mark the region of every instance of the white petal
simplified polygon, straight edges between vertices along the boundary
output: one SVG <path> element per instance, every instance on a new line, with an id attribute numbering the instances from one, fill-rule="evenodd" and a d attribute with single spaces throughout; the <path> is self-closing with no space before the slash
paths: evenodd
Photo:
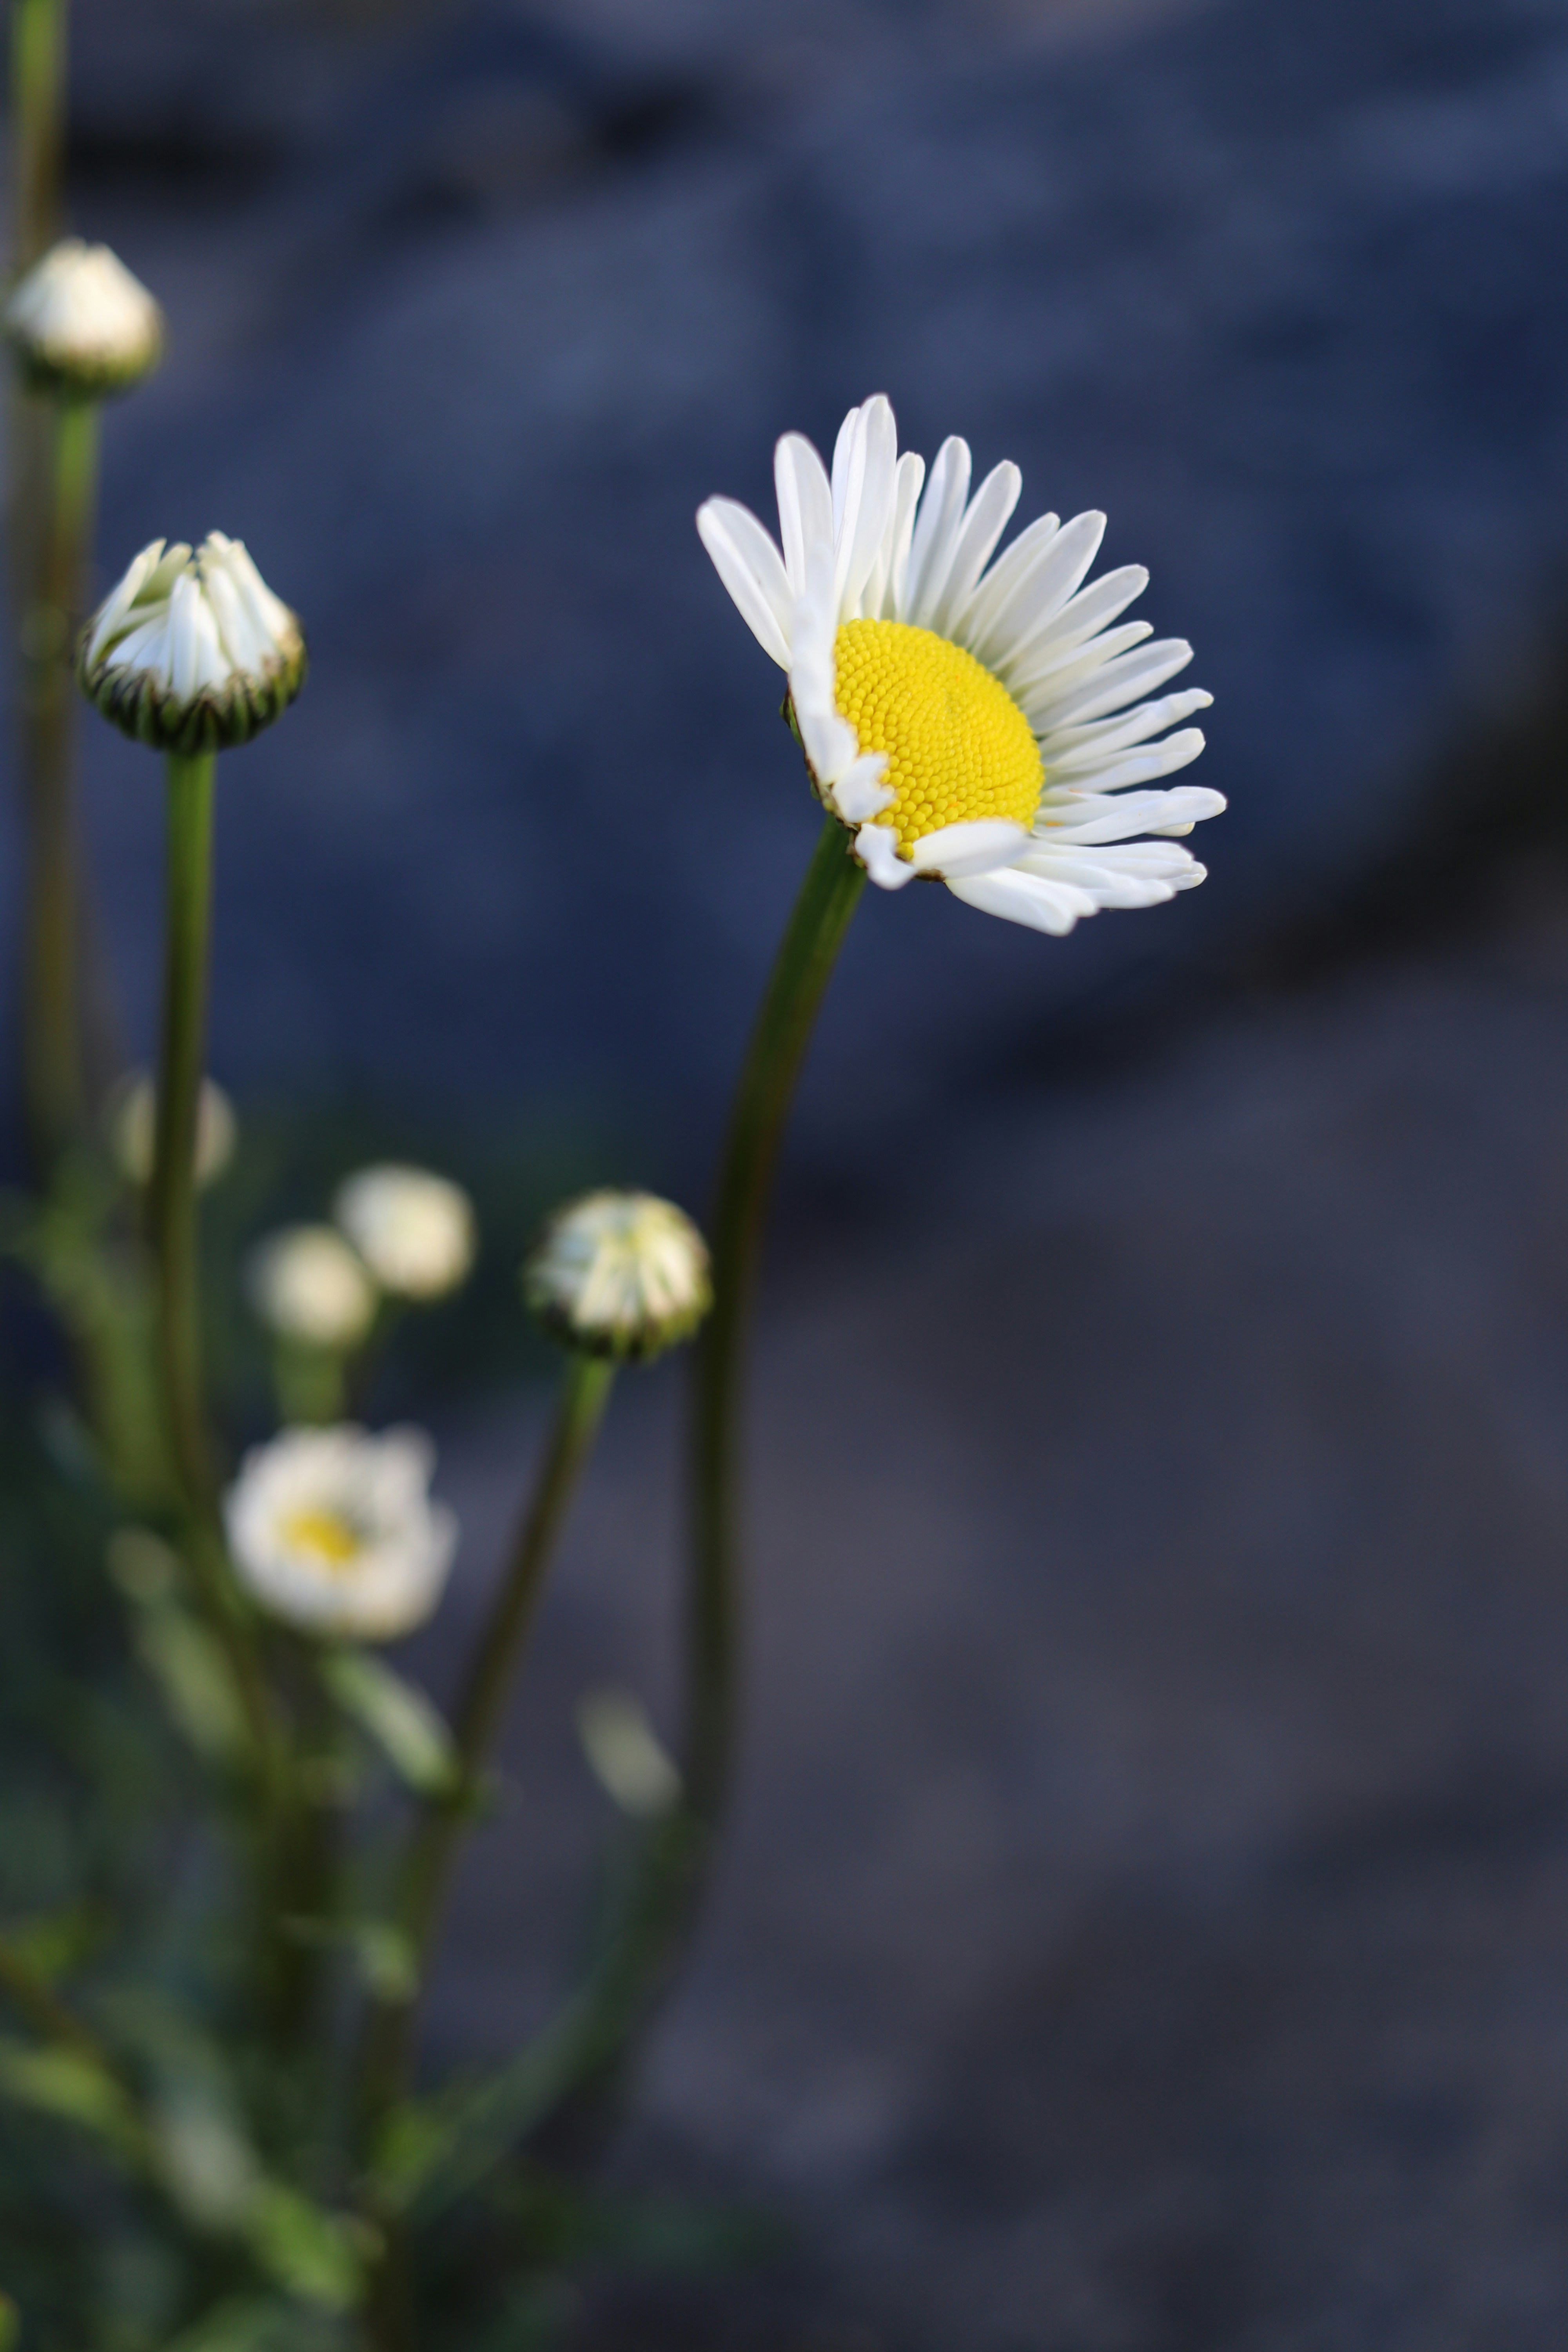
<path id="1" fill-rule="evenodd" d="M 848 824 L 858 824 L 880 814 L 895 800 L 895 793 L 881 781 L 887 768 L 887 755 L 876 751 L 860 754 L 832 785 L 832 799 L 837 814 Z"/>
<path id="2" fill-rule="evenodd" d="M 1078 728 L 1055 730 L 1042 743 L 1042 753 L 1048 756 L 1053 779 L 1062 780 L 1100 761 L 1149 739 L 1195 712 L 1212 706 L 1213 697 L 1205 690 L 1194 688 L 1136 706 L 1130 711 Z"/>
<path id="3" fill-rule="evenodd" d="M 860 416 L 860 407 L 855 406 L 847 413 L 836 438 L 830 484 L 835 540 L 838 537 L 841 528 L 856 435 Z"/>
<path id="4" fill-rule="evenodd" d="M 837 526 L 837 611 L 840 620 L 858 614 L 862 592 L 875 567 L 892 519 L 897 464 L 897 433 L 892 410 L 885 396 L 879 394 L 864 404 L 858 413 L 850 447 L 842 512 Z"/>
<path id="5" fill-rule="evenodd" d="M 1047 880 L 1068 884 L 1088 892 L 1100 908 L 1135 908 L 1166 902 L 1178 890 L 1204 877 L 1189 853 L 1173 844 L 1145 843 L 1093 853 L 1037 845 L 1017 860 L 1019 869 Z M 1139 851 L 1156 851 L 1159 863 L 1137 856 Z"/>
<path id="6" fill-rule="evenodd" d="M 948 882 L 947 887 L 959 899 L 981 911 L 1056 936 L 1065 936 L 1079 919 L 1096 912 L 1094 898 L 1073 885 L 1050 883 L 1011 866 L 996 872 Z"/>
<path id="7" fill-rule="evenodd" d="M 837 712 L 835 706 L 835 625 L 831 604 L 833 556 L 831 547 L 820 541 L 813 547 L 807 562 L 808 591 L 796 604 L 792 624 L 791 698 L 807 757 L 819 785 L 829 787 L 848 771 L 860 751 L 853 728 Z"/>
<path id="8" fill-rule="evenodd" d="M 1195 728 L 1179 731 L 1158 744 L 1106 760 L 1103 767 L 1082 771 L 1067 781 L 1079 789 L 1110 795 L 1127 786 L 1145 783 L 1175 772 L 1197 760 L 1205 746 L 1203 731 Z M 1047 761 L 1047 782 L 1055 781 L 1055 772 Z"/>
<path id="9" fill-rule="evenodd" d="M 1086 793 L 1060 803 L 1047 798 L 1036 822 L 1035 839 L 1050 844 L 1087 845 L 1121 841 L 1146 831 L 1171 834 L 1189 832 L 1192 825 L 1223 813 L 1226 805 L 1224 795 L 1203 787 L 1184 786 L 1167 791 L 1130 791 L 1113 794 Z"/>
<path id="10" fill-rule="evenodd" d="M 1144 566 L 1129 564 L 1108 572 L 1068 599 L 1059 611 L 1038 625 L 1016 648 L 1012 656 L 1020 670 L 1044 663 L 1047 655 L 1054 659 L 1086 640 L 1114 619 L 1148 587 L 1150 575 Z M 1146 625 L 1145 635 L 1153 634 Z"/>
<path id="11" fill-rule="evenodd" d="M 963 617 L 963 641 L 973 650 L 985 635 L 997 610 L 1009 602 L 1048 551 L 1060 531 L 1060 517 L 1048 513 L 1032 520 L 997 559 L 976 589 Z"/>
<path id="12" fill-rule="evenodd" d="M 939 633 L 951 634 L 953 616 L 963 611 L 1016 504 L 1022 484 L 1021 471 L 1012 461 L 1003 461 L 987 476 L 969 506 L 952 549 L 945 588 L 932 608 L 929 625 Z"/>
<path id="13" fill-rule="evenodd" d="M 1020 698 L 1026 713 L 1042 736 L 1067 725 L 1080 724 L 1122 708 L 1158 687 L 1189 664 L 1194 649 L 1184 640 L 1152 640 L 1131 653 L 1100 665 L 1081 685 L 1068 692 L 1028 694 Z"/>
<path id="14" fill-rule="evenodd" d="M 126 617 L 138 594 L 163 558 L 165 542 L 157 539 L 139 553 L 98 614 L 88 649 L 88 660 L 96 661 L 104 644 Z"/>
<path id="15" fill-rule="evenodd" d="M 897 620 L 902 608 L 915 520 L 925 472 L 924 458 L 915 452 L 906 452 L 898 459 L 893 520 L 887 539 L 888 562 L 887 588 L 879 608 L 880 616 Z"/>
<path id="16" fill-rule="evenodd" d="M 1026 827 L 1005 820 L 979 820 L 950 824 L 923 836 L 914 845 L 911 856 L 915 871 L 945 878 L 986 873 L 1009 864 L 1028 844 L 1029 835 Z"/>
<path id="17" fill-rule="evenodd" d="M 833 535 L 832 495 L 826 471 L 815 446 L 799 434 L 787 434 L 781 438 L 775 450 L 774 471 L 784 564 L 791 588 L 797 597 L 806 585 L 806 561 L 810 549 L 819 541 L 831 546 Z"/>
<path id="18" fill-rule="evenodd" d="M 916 867 L 897 855 L 898 835 L 891 828 L 868 824 L 860 826 L 856 835 L 856 851 L 871 882 L 883 889 L 899 889 L 916 877 Z"/>
<path id="19" fill-rule="evenodd" d="M 1056 534 L 1052 542 L 1001 605 L 992 610 L 971 641 L 980 653 L 982 639 L 988 650 L 981 656 L 994 664 L 1010 658 L 1047 622 L 1057 615 L 1083 581 L 1099 551 L 1106 525 L 1104 514 L 1093 510 L 1074 518 Z M 977 594 L 976 608 L 984 595 L 984 587 Z"/>
<path id="20" fill-rule="evenodd" d="M 763 649 L 780 667 L 789 668 L 788 625 L 793 601 L 781 558 L 764 530 L 748 510 L 730 499 L 710 499 L 698 510 L 697 526 L 703 543 L 734 603 Z M 760 539 L 772 556 L 773 569 L 765 582 L 758 568 L 757 542 Z M 741 517 L 748 530 L 736 523 Z"/>
<path id="21" fill-rule="evenodd" d="M 1061 699 L 1110 660 L 1152 636 L 1152 624 L 1141 620 L 1108 629 L 1081 646 L 1050 645 L 1040 661 L 1026 663 L 1015 657 L 1006 664 L 1004 682 L 1022 707 L 1049 712 Z"/>
<path id="22" fill-rule="evenodd" d="M 971 476 L 972 460 L 969 446 L 960 436 L 950 436 L 938 451 L 921 505 L 911 547 L 903 619 L 915 625 L 927 625 L 929 614 L 945 588 L 952 550 L 963 518 Z"/>

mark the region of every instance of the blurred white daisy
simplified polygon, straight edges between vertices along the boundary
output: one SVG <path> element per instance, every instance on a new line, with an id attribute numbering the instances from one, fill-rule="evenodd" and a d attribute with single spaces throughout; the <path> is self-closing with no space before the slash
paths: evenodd
<path id="1" fill-rule="evenodd" d="M 550 1331 L 581 1352 L 647 1361 L 696 1330 L 711 1303 L 709 1252 L 697 1226 L 674 1204 L 647 1192 L 604 1190 L 585 1194 L 555 1212 L 546 1223 L 522 1269 L 526 1303 Z"/>
<path id="2" fill-rule="evenodd" d="M 351 1424 L 321 1429 L 289 1429 L 246 1455 L 238 1477 L 224 1497 L 225 1522 L 237 1575 L 263 1609 L 300 1630 L 327 1637 L 375 1641 L 394 1640 L 424 1621 L 437 1605 L 458 1541 L 456 1517 L 428 1494 L 435 1450 L 424 1432 L 398 1427 L 374 1436 Z"/>
<path id="3" fill-rule="evenodd" d="M 1142 567 L 1125 566 L 1085 585 L 1106 525 L 1102 514 L 1038 518 L 992 562 L 1022 487 L 1016 466 L 999 464 L 971 497 L 971 452 L 962 438 L 943 443 L 927 480 L 921 457 L 898 454 L 893 411 L 880 394 L 847 415 L 829 474 L 813 446 L 797 434 L 781 439 L 774 461 L 783 551 L 747 508 L 715 497 L 700 509 L 697 527 L 727 589 L 763 648 L 787 673 L 795 722 L 822 803 L 850 829 L 869 878 L 888 889 L 923 875 L 980 909 L 1058 935 L 1101 908 L 1154 905 L 1205 879 L 1205 870 L 1175 839 L 1226 806 L 1217 792 L 1163 782 L 1203 751 L 1202 731 L 1180 724 L 1213 699 L 1205 691 L 1159 692 L 1192 658 L 1191 646 L 1119 617 L 1148 583 Z"/>
<path id="4" fill-rule="evenodd" d="M 163 320 L 157 301 L 108 247 L 68 237 L 54 245 L 19 280 L 4 306 L 4 325 L 26 374 L 35 383 L 85 398 L 99 398 L 131 388 L 156 364 L 163 349 Z"/>
<path id="5" fill-rule="evenodd" d="M 151 1180 L 155 1154 L 156 1100 L 155 1083 L 148 1072 L 132 1072 L 111 1089 L 105 1114 L 111 1151 L 122 1174 L 133 1183 L 143 1184 Z M 233 1156 L 237 1132 L 236 1116 L 228 1097 L 214 1080 L 204 1077 L 199 1097 L 195 1174 L 198 1187 L 205 1187 L 225 1171 Z"/>
<path id="6" fill-rule="evenodd" d="M 303 1223 L 283 1228 L 263 1240 L 251 1255 L 247 1269 L 247 1290 L 258 1317 L 277 1337 L 310 1347 L 342 1352 L 357 1345 L 370 1328 L 379 1301 L 376 1287 L 367 1269 L 340 1234 L 331 1225 Z"/>
<path id="7" fill-rule="evenodd" d="M 102 714 L 135 739 L 158 749 L 191 755 L 241 744 L 279 715 L 300 689 L 306 668 L 305 646 L 297 616 L 266 586 L 243 544 L 214 530 L 195 552 L 186 544 L 155 541 L 140 553 L 84 630 L 78 657 L 78 680 Z"/>
<path id="8" fill-rule="evenodd" d="M 467 1192 L 448 1180 L 416 1167 L 387 1163 L 363 1169 L 341 1185 L 332 1206 L 335 1219 L 386 1292 L 427 1301 L 447 1294 L 463 1281 L 472 1265 L 476 1246 L 473 1208 Z"/>

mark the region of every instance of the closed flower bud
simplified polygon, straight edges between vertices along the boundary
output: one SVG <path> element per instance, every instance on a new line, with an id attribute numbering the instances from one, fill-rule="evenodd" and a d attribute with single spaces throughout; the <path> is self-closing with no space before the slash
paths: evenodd
<path id="1" fill-rule="evenodd" d="M 450 1181 L 416 1167 L 384 1163 L 360 1171 L 341 1185 L 333 1204 L 333 1216 L 384 1291 L 420 1301 L 431 1301 L 453 1290 L 468 1274 L 476 1250 L 473 1209 L 467 1193 Z"/>
<path id="2" fill-rule="evenodd" d="M 163 318 L 156 300 L 107 247 L 69 237 L 55 245 L 18 282 L 5 306 L 4 323 L 26 379 L 37 387 L 91 400 L 127 391 L 153 370 L 163 354 Z"/>
<path id="3" fill-rule="evenodd" d="M 363 1263 L 331 1226 L 300 1224 L 282 1229 L 261 1243 L 248 1262 L 247 1288 L 257 1316 L 278 1338 L 307 1347 L 342 1352 L 357 1345 L 371 1327 L 377 1303 L 376 1288 Z"/>
<path id="4" fill-rule="evenodd" d="M 103 715 L 135 739 L 155 749 L 189 755 L 238 746 L 279 716 L 299 692 L 306 672 L 305 646 L 297 616 L 267 588 L 242 543 L 213 531 L 195 553 L 187 544 L 154 541 L 140 554 L 82 634 L 77 666 L 79 683 Z"/>
<path id="5" fill-rule="evenodd" d="M 577 1350 L 624 1360 L 647 1360 L 695 1332 L 711 1303 L 708 1250 L 695 1224 L 673 1204 L 648 1193 L 604 1190 L 582 1197 L 552 1215 L 524 1265 L 523 1285 L 527 1303 L 547 1329 Z"/>
<path id="6" fill-rule="evenodd" d="M 121 1081 L 109 1100 L 108 1119 L 110 1143 L 116 1164 L 131 1183 L 145 1184 L 152 1177 L 155 1153 L 156 1093 L 153 1078 L 143 1071 Z M 196 1184 L 204 1187 L 222 1173 L 233 1156 L 237 1127 L 232 1105 L 225 1092 L 211 1078 L 204 1078 L 199 1099 L 195 1169 Z"/>

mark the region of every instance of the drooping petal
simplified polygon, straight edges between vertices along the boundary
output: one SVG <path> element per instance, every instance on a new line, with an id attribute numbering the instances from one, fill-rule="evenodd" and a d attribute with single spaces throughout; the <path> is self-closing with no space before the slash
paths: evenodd
<path id="1" fill-rule="evenodd" d="M 708 499 L 698 511 L 697 525 L 701 541 L 734 603 L 765 652 L 782 667 L 788 668 L 790 661 L 788 629 L 795 601 L 780 555 L 762 526 L 747 509 L 733 500 L 716 498 Z"/>
<path id="2" fill-rule="evenodd" d="M 983 819 L 950 824 L 921 836 L 912 846 L 911 861 L 916 872 L 948 878 L 987 873 L 1007 865 L 1026 846 L 1030 835 L 1023 825 L 1001 819 Z"/>
<path id="3" fill-rule="evenodd" d="M 860 826 L 856 835 L 856 850 L 872 884 L 886 890 L 900 889 L 916 877 L 916 867 L 898 856 L 898 835 L 890 828 L 866 823 Z"/>
<path id="4" fill-rule="evenodd" d="M 1052 883 L 1013 866 L 993 873 L 949 881 L 946 886 L 955 897 L 979 910 L 1054 936 L 1066 936 L 1079 919 L 1096 912 L 1095 901 L 1086 891 L 1068 883 Z"/>

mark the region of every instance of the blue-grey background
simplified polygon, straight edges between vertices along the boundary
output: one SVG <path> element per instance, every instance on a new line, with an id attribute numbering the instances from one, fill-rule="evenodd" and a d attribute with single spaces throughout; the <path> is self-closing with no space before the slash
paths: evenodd
<path id="1" fill-rule="evenodd" d="M 418 1121 L 603 1133 L 606 1159 L 700 1203 L 728 1078 L 815 824 L 768 665 L 710 573 L 690 516 L 713 488 L 768 509 L 771 443 L 885 388 L 912 446 L 955 430 L 1025 470 L 1025 510 L 1108 509 L 1107 561 L 1150 564 L 1149 618 L 1193 639 L 1215 704 L 1201 776 L 1233 799 L 1199 841 L 1212 879 L 1177 905 L 1042 941 L 921 889 L 864 908 L 830 999 L 787 1167 L 758 1380 L 753 1730 L 735 1837 L 698 1967 L 658 2046 L 624 2163 L 632 2178 L 742 2189 L 798 2226 L 798 2251 L 754 2277 L 592 2295 L 584 2342 L 1125 2352 L 1556 2352 L 1568 2322 L 1568 895 L 1561 857 L 1562 594 L 1568 490 L 1568 0 L 451 0 L 451 5 L 79 0 L 72 205 L 166 302 L 170 363 L 108 426 L 101 584 L 152 535 L 231 531 L 307 621 L 315 667 L 298 712 L 223 770 L 215 1067 L 241 1094 L 365 1095 Z M 582 1684 L 619 1675 L 667 1706 L 678 1373 L 630 1385 L 548 1614 L 514 1753 L 525 1796 L 481 1842 L 463 1893 L 434 2041 L 447 2055 L 500 2047 L 548 1998 L 564 1947 L 538 1923 L 577 1884 L 597 1816 L 568 1728 Z M 158 891 L 158 785 L 146 755 L 95 727 L 82 747 L 100 898 L 134 1037 L 150 1034 Z M 469 1530 L 455 1598 L 415 1660 L 442 1684 L 482 1600 L 535 1412 L 516 1397 L 444 1411 L 445 1477 Z"/>

